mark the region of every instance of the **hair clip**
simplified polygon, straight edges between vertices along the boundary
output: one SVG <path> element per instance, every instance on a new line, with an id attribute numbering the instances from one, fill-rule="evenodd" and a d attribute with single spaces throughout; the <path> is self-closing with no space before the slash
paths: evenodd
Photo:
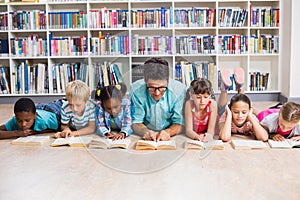
<path id="1" fill-rule="evenodd" d="M 97 91 L 97 96 L 100 96 L 101 92 L 101 90 L 99 88 Z"/>
<path id="2" fill-rule="evenodd" d="M 121 90 L 121 86 L 122 85 L 118 84 L 114 86 L 119 90 Z"/>

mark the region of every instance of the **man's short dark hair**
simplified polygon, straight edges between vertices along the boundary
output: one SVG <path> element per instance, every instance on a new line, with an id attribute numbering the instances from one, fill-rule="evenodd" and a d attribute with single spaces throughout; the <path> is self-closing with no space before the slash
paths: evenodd
<path id="1" fill-rule="evenodd" d="M 21 112 L 31 112 L 35 114 L 36 112 L 36 108 L 35 104 L 32 99 L 28 98 L 22 98 L 18 99 L 14 106 L 14 113 Z"/>
<path id="2" fill-rule="evenodd" d="M 144 77 L 146 84 L 150 79 L 155 80 L 167 80 L 168 82 L 169 76 L 169 68 L 167 60 L 165 60 L 161 58 L 158 58 L 154 57 L 156 58 L 151 58 L 145 61 L 144 66 Z"/>

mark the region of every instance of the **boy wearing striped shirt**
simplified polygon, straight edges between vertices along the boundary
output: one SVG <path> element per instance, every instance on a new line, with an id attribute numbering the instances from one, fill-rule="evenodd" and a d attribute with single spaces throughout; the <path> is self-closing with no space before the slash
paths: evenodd
<path id="1" fill-rule="evenodd" d="M 69 83 L 66 88 L 66 97 L 68 101 L 64 102 L 62 106 L 61 119 L 61 132 L 56 133 L 54 136 L 58 138 L 59 137 L 79 136 L 94 133 L 96 128 L 95 119 L 95 109 L 96 103 L 90 99 L 90 90 L 88 86 L 83 82 L 79 80 L 74 81 Z"/>

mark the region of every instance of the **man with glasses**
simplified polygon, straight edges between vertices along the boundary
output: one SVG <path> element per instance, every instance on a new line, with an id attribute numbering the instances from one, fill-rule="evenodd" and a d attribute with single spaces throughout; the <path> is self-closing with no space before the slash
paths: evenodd
<path id="1" fill-rule="evenodd" d="M 180 133 L 182 129 L 183 121 L 182 111 L 186 88 L 183 84 L 170 78 L 169 77 L 169 69 L 168 62 L 160 58 L 149 58 L 144 64 L 144 78 L 133 83 L 130 89 L 130 98 L 132 103 L 133 127 L 134 133 L 143 136 L 143 139 L 156 141 L 163 140 L 170 140 L 170 137 Z"/>

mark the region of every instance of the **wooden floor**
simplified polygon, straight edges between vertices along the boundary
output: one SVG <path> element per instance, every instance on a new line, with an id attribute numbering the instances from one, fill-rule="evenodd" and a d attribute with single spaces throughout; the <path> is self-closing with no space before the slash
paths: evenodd
<path id="1" fill-rule="evenodd" d="M 277 150 L 273 149 L 257 150 L 234 150 L 227 142 L 224 150 L 206 151 L 184 150 L 182 146 L 185 139 L 183 135 L 175 136 L 178 146 L 176 151 L 134 151 L 134 143 L 139 137 L 131 135 L 132 145 L 128 150 L 106 150 L 64 147 L 50 147 L 50 142 L 41 146 L 23 146 L 11 145 L 9 140 L 0 140 L 0 152 L 0 199 L 109 199 L 214 199 L 296 199 L 300 199 L 300 149 L 285 149 Z M 6 121 L 12 113 L 12 105 L 0 105 L 0 123 Z"/>

